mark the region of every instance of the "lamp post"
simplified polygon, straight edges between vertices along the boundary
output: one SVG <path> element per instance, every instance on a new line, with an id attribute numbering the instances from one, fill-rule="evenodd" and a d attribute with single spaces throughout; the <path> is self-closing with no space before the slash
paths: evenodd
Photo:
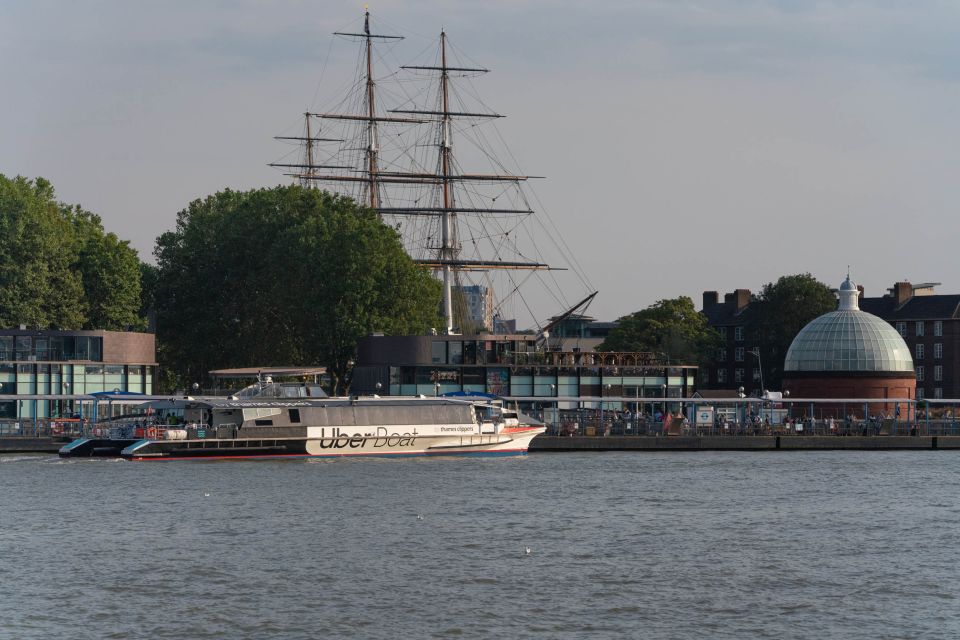
<path id="1" fill-rule="evenodd" d="M 665 416 L 667 411 L 667 407 L 666 394 L 667 386 L 665 383 L 661 385 L 661 392 L 663 400 L 662 399 L 663 411 L 663 415 Z"/>
<path id="2" fill-rule="evenodd" d="M 63 404 L 60 412 L 62 418 L 64 413 L 70 410 L 70 400 L 63 400 L 62 402 Z M 64 382 L 62 386 L 64 395 L 70 395 L 70 386 L 71 386 L 69 382 Z"/>
<path id="3" fill-rule="evenodd" d="M 438 397 L 440 388 L 441 385 L 439 381 L 434 382 L 435 393 L 435 397 Z"/>
<path id="4" fill-rule="evenodd" d="M 604 433 L 606 433 L 605 429 L 604 414 L 604 407 L 603 396 L 608 395 L 611 388 L 611 384 L 605 384 L 602 389 L 607 393 L 603 393 L 601 397 L 600 410 L 600 422 L 599 429 Z"/>
<path id="5" fill-rule="evenodd" d="M 737 428 L 739 429 L 740 424 L 742 420 L 742 404 L 738 402 L 737 411 Z M 743 386 L 738 387 L 738 397 L 742 400 L 745 396 L 745 390 Z"/>
<path id="6" fill-rule="evenodd" d="M 788 414 L 792 419 L 792 404 L 787 404 L 788 409 L 787 410 Z M 789 398 L 790 394 L 789 390 L 785 390 L 787 391 L 783 391 L 783 398 L 787 399 Z"/>
<path id="7" fill-rule="evenodd" d="M 750 354 L 755 356 L 758 360 L 758 366 L 760 377 L 760 384 L 761 390 L 765 392 L 764 384 L 763 380 L 762 361 L 760 352 L 759 347 L 755 347 L 753 350 L 749 351 Z"/>
<path id="8" fill-rule="evenodd" d="M 760 408 L 760 419 L 762 424 L 763 418 L 763 414 L 765 403 L 765 399 L 767 392 L 765 388 L 763 379 L 762 362 L 759 347 L 756 347 L 752 350 L 748 352 L 758 358 L 758 366 L 760 377 L 761 403 Z"/>
<path id="9" fill-rule="evenodd" d="M 550 394 L 553 399 L 553 410 L 551 418 L 551 425 L 555 426 L 558 421 L 558 409 L 557 390 L 557 385 L 551 382 L 550 387 Z"/>
<path id="10" fill-rule="evenodd" d="M 382 388 L 382 383 L 378 381 L 377 383 L 376 381 L 375 388 L 378 396 Z"/>

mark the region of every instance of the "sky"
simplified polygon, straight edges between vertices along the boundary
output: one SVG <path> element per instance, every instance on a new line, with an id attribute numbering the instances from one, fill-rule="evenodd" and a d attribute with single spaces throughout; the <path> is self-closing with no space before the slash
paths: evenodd
<path id="1" fill-rule="evenodd" d="M 407 37 L 397 59 L 415 58 L 444 28 L 459 49 L 493 72 L 477 82 L 487 105 L 508 116 L 497 124 L 522 170 L 547 177 L 535 184 L 536 198 L 574 253 L 590 284 L 601 291 L 588 313 L 609 321 L 668 297 L 691 296 L 698 307 L 704 290 L 758 289 L 784 275 L 807 272 L 836 287 L 849 271 L 870 297 L 880 295 L 897 280 L 940 283 L 939 293 L 960 293 L 960 262 L 954 255 L 960 220 L 955 211 L 960 193 L 960 3 L 944 1 L 654 0 L 587 2 L 535 0 L 387 0 L 370 4 L 376 25 Z M 176 214 L 191 201 L 227 187 L 245 190 L 289 181 L 266 164 L 282 154 L 272 136 L 291 133 L 306 107 L 322 103 L 329 88 L 338 88 L 357 58 L 351 45 L 333 41 L 331 31 L 360 28 L 364 3 L 331 0 L 0 0 L 0 174 L 49 178 L 63 201 L 82 204 L 150 262 L 156 237 L 175 226 Z M 543 318 L 559 311 L 551 299 L 534 299 L 535 313 Z"/>

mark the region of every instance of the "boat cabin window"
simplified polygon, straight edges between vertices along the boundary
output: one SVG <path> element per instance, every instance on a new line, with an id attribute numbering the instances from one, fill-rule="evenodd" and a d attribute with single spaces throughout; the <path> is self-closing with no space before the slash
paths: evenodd
<path id="1" fill-rule="evenodd" d="M 289 421 L 292 423 L 300 423 L 300 413 L 299 409 L 289 409 Z"/>
<path id="2" fill-rule="evenodd" d="M 483 422 L 489 422 L 493 421 L 494 415 L 494 408 L 491 406 L 476 406 L 474 407 L 478 421 Z"/>
<path id="3" fill-rule="evenodd" d="M 273 420 L 271 419 L 256 419 L 255 421 L 255 425 L 258 426 L 272 426 L 273 424 Z"/>

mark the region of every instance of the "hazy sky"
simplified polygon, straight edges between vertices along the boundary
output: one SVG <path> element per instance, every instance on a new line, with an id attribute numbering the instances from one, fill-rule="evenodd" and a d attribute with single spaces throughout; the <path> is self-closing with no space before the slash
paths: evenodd
<path id="1" fill-rule="evenodd" d="M 781 275 L 805 272 L 838 286 L 850 263 L 853 277 L 875 296 L 899 279 L 942 282 L 941 293 L 960 293 L 960 262 L 955 255 L 960 219 L 955 212 L 960 192 L 960 3 L 944 1 L 654 0 L 587 2 L 504 0 L 481 2 L 387 0 L 370 4 L 377 25 L 409 36 L 397 58 L 416 57 L 444 26 L 459 48 L 494 72 L 477 82 L 487 104 L 508 116 L 498 125 L 524 171 L 548 177 L 536 185 L 537 196 L 601 294 L 589 312 L 607 321 L 663 298 L 689 294 L 699 306 L 702 290 L 757 289 Z M 330 31 L 358 26 L 364 3 L 314 0 L 0 0 L 0 174 L 50 178 L 63 201 L 81 203 L 150 260 L 154 241 L 190 201 L 226 187 L 245 189 L 287 181 L 267 164 L 283 153 L 272 137 L 299 125 L 299 114 L 352 69 L 356 51 L 341 41 L 331 47 Z M 542 302 L 541 317 L 557 312 Z"/>

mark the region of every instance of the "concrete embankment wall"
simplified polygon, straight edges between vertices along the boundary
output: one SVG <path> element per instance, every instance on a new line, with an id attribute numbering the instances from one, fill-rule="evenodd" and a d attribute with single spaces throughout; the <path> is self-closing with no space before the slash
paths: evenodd
<path id="1" fill-rule="evenodd" d="M 531 442 L 530 452 L 609 451 L 719 451 L 723 450 L 742 451 L 787 450 L 932 450 L 937 449 L 960 450 L 960 436 L 844 436 L 703 436 L 631 437 L 627 436 L 593 437 L 577 436 L 571 437 L 539 436 Z"/>
<path id="2" fill-rule="evenodd" d="M 0 437 L 0 454 L 19 453 L 55 453 L 70 440 L 61 438 L 13 436 L 15 437 Z"/>

